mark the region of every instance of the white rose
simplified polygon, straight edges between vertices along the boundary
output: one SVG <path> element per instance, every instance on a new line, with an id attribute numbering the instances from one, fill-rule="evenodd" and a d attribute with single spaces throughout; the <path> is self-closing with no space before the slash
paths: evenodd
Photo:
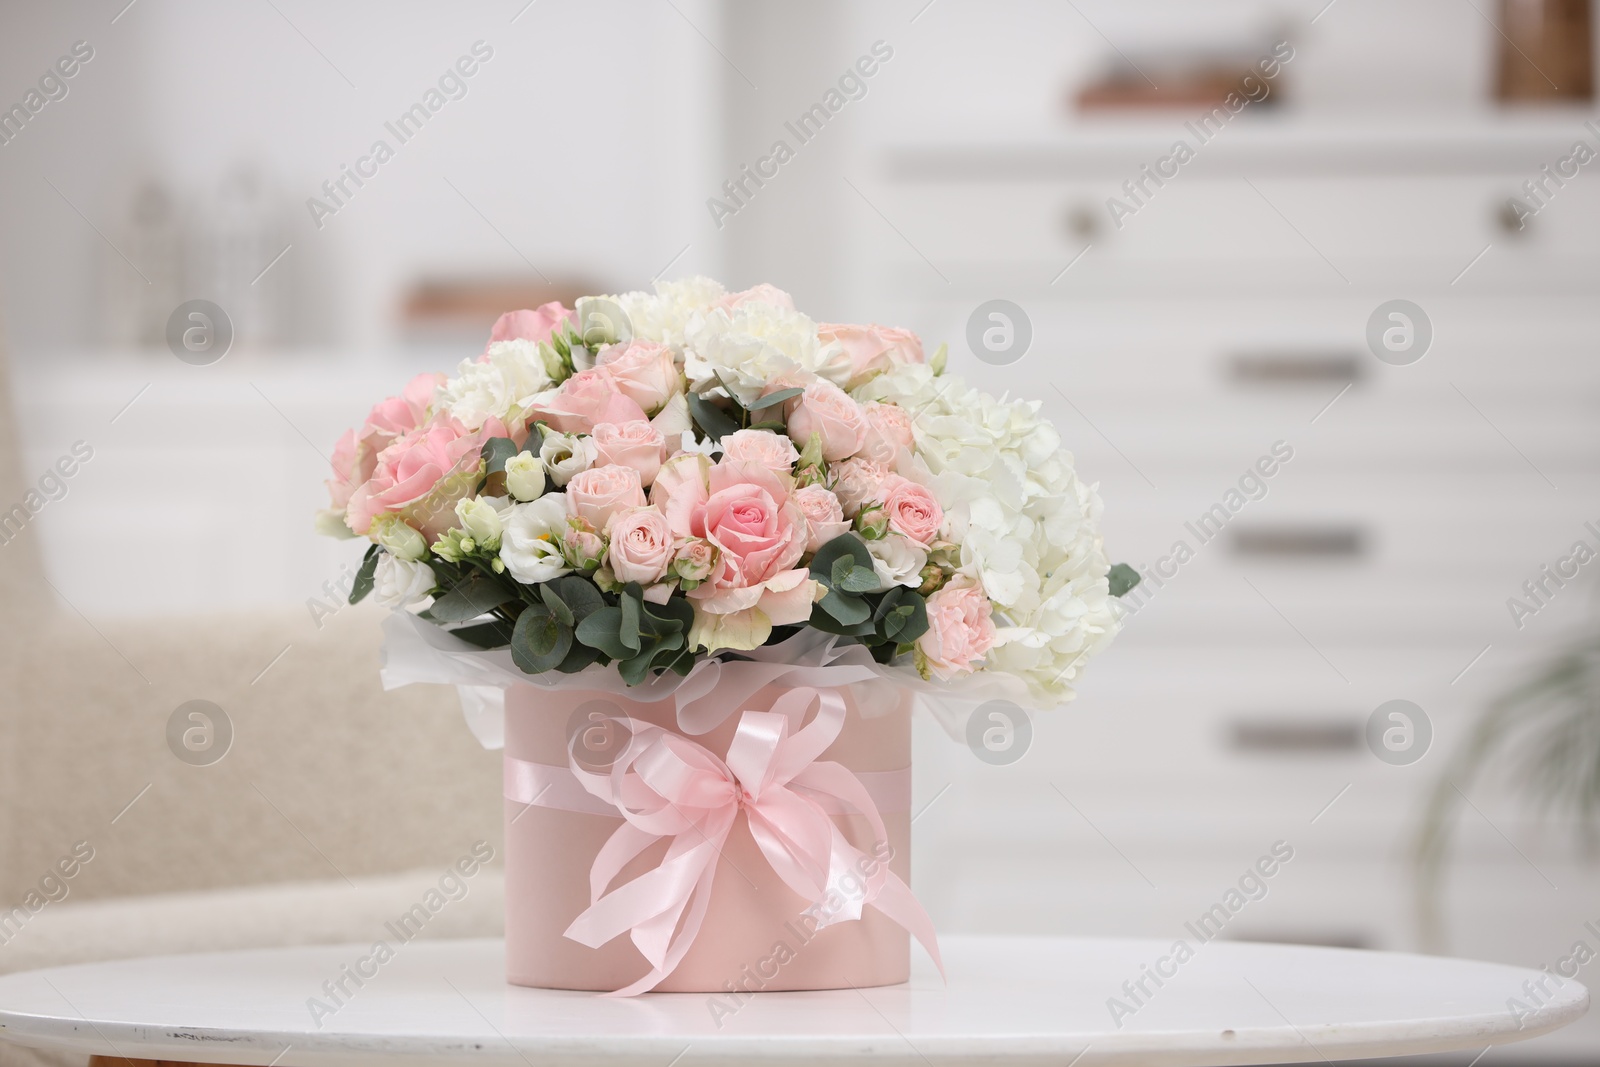
<path id="1" fill-rule="evenodd" d="M 563 487 L 575 475 L 591 468 L 596 463 L 597 449 L 591 438 L 574 434 L 548 433 L 540 447 L 539 457 L 551 482 L 558 487 Z"/>
<path id="2" fill-rule="evenodd" d="M 468 498 L 457 502 L 455 512 L 461 528 L 478 544 L 489 550 L 494 549 L 501 538 L 503 527 L 501 515 L 492 498 Z"/>
<path id="3" fill-rule="evenodd" d="M 397 515 L 385 515 L 375 519 L 369 532 L 373 540 L 394 556 L 404 560 L 412 561 L 421 559 L 427 555 L 427 542 L 421 533 L 406 523 Z"/>
<path id="4" fill-rule="evenodd" d="M 927 551 L 921 546 L 900 534 L 890 533 L 881 539 L 865 542 L 874 560 L 874 567 L 880 583 L 880 591 L 899 585 L 915 588 L 922 584 L 921 571 L 927 561 Z"/>
<path id="5" fill-rule="evenodd" d="M 566 496 L 562 494 L 548 494 L 528 503 L 513 505 L 504 523 L 499 557 L 514 579 L 525 584 L 542 583 L 571 572 L 561 553 L 562 541 L 567 529 L 569 513 Z"/>
<path id="6" fill-rule="evenodd" d="M 491 417 L 509 421 L 533 396 L 554 385 L 536 341 L 518 339 L 491 343 L 483 360 L 468 359 L 459 364 L 457 376 L 447 381 L 440 387 L 437 400 L 440 405 L 470 429 L 478 429 Z"/>
<path id="7" fill-rule="evenodd" d="M 398 608 L 408 607 L 427 598 L 437 584 L 436 576 L 427 563 L 415 560 L 406 560 L 385 552 L 380 556 L 374 575 L 373 599 L 380 605 Z"/>
<path id="8" fill-rule="evenodd" d="M 504 470 L 506 487 L 511 496 L 522 503 L 541 497 L 545 489 L 546 477 L 544 465 L 539 457 L 528 451 L 522 451 L 506 461 Z"/>

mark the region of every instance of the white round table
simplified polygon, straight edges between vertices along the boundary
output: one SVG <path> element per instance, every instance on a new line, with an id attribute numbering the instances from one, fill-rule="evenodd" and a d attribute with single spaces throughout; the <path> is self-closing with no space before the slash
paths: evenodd
<path id="1" fill-rule="evenodd" d="M 507 986 L 502 979 L 502 945 L 490 940 L 403 943 L 377 973 L 336 1003 L 324 986 L 371 952 L 371 946 L 312 947 L 149 958 L 42 970 L 0 977 L 0 1039 L 104 1057 L 289 1067 L 349 1067 L 419 1058 L 435 1063 L 534 1067 L 569 1064 L 689 1067 L 700 1062 L 812 1063 L 823 1058 L 912 1067 L 960 1061 L 1090 1067 L 1105 1064 L 1186 1065 L 1319 1061 L 1485 1048 L 1546 1033 L 1583 1015 L 1589 993 L 1573 980 L 1559 986 L 1543 972 L 1446 958 L 1248 943 L 1206 943 L 1181 962 L 1170 955 L 1171 942 L 1141 940 L 947 937 L 942 942 L 950 978 L 947 986 L 924 958 L 905 986 L 732 997 L 662 993 L 629 999 Z M 1157 985 L 1148 968 L 1171 974 Z"/>

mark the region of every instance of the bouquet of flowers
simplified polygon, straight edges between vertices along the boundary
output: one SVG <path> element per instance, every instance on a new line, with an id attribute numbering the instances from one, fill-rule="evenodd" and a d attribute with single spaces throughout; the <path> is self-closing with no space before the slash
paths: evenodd
<path id="1" fill-rule="evenodd" d="M 876 662 L 949 686 L 983 676 L 1008 676 L 1038 706 L 1070 699 L 1080 664 L 1114 637 L 1119 619 L 1111 601 L 1138 581 L 1130 567 L 1109 567 L 1098 530 L 1101 503 L 1035 402 L 998 400 L 945 373 L 945 348 L 926 358 L 919 338 L 904 329 L 813 322 L 770 284 L 731 294 L 709 279 L 693 278 L 634 292 L 508 313 L 496 323 L 483 355 L 462 361 L 455 376 L 421 374 L 338 441 L 322 530 L 372 541 L 351 594 L 411 610 L 479 650 L 507 648 L 518 669 L 531 675 L 615 669 L 630 687 L 668 673 L 684 675 L 705 657 L 736 657 L 811 629 L 868 648 Z"/>

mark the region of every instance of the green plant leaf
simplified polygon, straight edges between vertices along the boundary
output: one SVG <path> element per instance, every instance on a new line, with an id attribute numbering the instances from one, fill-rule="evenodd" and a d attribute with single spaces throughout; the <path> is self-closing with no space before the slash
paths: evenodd
<path id="1" fill-rule="evenodd" d="M 569 627 L 574 627 L 576 623 L 575 615 L 571 609 L 556 592 L 551 583 L 548 582 L 537 586 L 541 599 L 552 615 L 563 625 Z"/>
<path id="2" fill-rule="evenodd" d="M 479 617 L 496 607 L 515 599 L 515 594 L 500 581 L 475 571 L 441 596 L 423 613 L 423 617 L 435 622 L 465 622 Z"/>
<path id="3" fill-rule="evenodd" d="M 839 623 L 845 626 L 854 626 L 865 623 L 870 627 L 867 632 L 871 633 L 871 609 L 866 600 L 830 589 L 817 606 Z"/>
<path id="4" fill-rule="evenodd" d="M 596 649 L 574 640 L 566 657 L 555 668 L 558 672 L 570 674 L 579 672 L 600 659 L 602 654 Z"/>
<path id="5" fill-rule="evenodd" d="M 576 637 L 582 643 L 596 649 L 615 660 L 623 660 L 636 654 L 637 650 L 623 644 L 620 636 L 622 608 L 614 606 L 607 606 L 591 613 L 576 627 Z"/>
<path id="6" fill-rule="evenodd" d="M 720 441 L 724 435 L 733 433 L 739 429 L 738 421 L 728 413 L 713 403 L 691 392 L 687 394 L 687 400 L 690 411 L 695 421 L 711 441 Z"/>
<path id="7" fill-rule="evenodd" d="M 752 413 L 761 412 L 799 396 L 804 392 L 804 388 L 788 388 L 760 397 L 749 409 Z"/>
<path id="8" fill-rule="evenodd" d="M 1108 583 L 1110 595 L 1120 598 L 1137 586 L 1141 580 L 1140 574 L 1126 563 L 1120 563 L 1111 567 L 1108 573 Z"/>
<path id="9" fill-rule="evenodd" d="M 348 603 L 353 605 L 358 603 L 368 595 L 374 587 L 375 570 L 381 549 L 379 545 L 373 544 L 367 549 L 348 596 Z"/>
<path id="10" fill-rule="evenodd" d="M 480 649 L 498 649 L 508 645 L 513 632 L 513 624 L 498 619 L 492 621 L 450 629 L 448 633 Z"/>
<path id="11" fill-rule="evenodd" d="M 485 474 L 491 474 L 504 472 L 506 461 L 523 451 L 510 438 L 496 437 L 487 440 L 483 446 L 481 454 L 486 463 Z"/>
<path id="12" fill-rule="evenodd" d="M 641 608 L 642 598 L 637 583 L 629 583 L 619 600 L 620 616 L 619 639 L 623 645 L 636 655 L 641 649 Z"/>
<path id="13" fill-rule="evenodd" d="M 875 568 L 859 566 L 851 556 L 842 556 L 835 560 L 831 569 L 831 587 L 847 593 L 865 593 L 877 590 L 879 583 Z"/>
<path id="14" fill-rule="evenodd" d="M 858 567 L 875 574 L 873 558 L 864 541 L 856 534 L 847 532 L 823 544 L 814 555 L 810 568 L 811 577 L 832 588 L 838 562 L 847 558 L 853 567 Z M 848 569 L 839 573 L 843 576 L 851 573 Z"/>
<path id="15" fill-rule="evenodd" d="M 573 643 L 573 629 L 563 625 L 541 604 L 527 606 L 517 618 L 510 644 L 513 659 L 519 668 L 530 674 L 537 674 L 553 669 L 564 661 Z"/>

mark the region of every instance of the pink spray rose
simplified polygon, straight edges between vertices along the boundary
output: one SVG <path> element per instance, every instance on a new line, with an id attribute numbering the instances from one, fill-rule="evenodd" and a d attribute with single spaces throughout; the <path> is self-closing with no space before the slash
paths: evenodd
<path id="1" fill-rule="evenodd" d="M 489 343 L 511 340 L 528 340 L 536 342 L 548 342 L 551 336 L 563 322 L 573 320 L 575 316 L 574 310 L 563 307 L 559 302 L 549 302 L 536 309 L 511 311 L 501 315 L 492 328 Z"/>
<path id="2" fill-rule="evenodd" d="M 641 484 L 648 487 L 654 480 L 667 454 L 667 443 L 661 431 L 647 421 L 638 420 L 620 424 L 608 422 L 597 424 L 592 432 L 597 454 L 597 462 L 601 465 L 621 465 L 631 467 L 639 472 Z"/>
<path id="3" fill-rule="evenodd" d="M 910 415 L 898 405 L 873 401 L 863 405 L 863 413 L 867 423 L 867 432 L 860 456 L 886 466 L 893 467 L 902 452 L 914 448 L 914 434 Z"/>
<path id="4" fill-rule="evenodd" d="M 426 416 L 436 388 L 445 378 L 443 374 L 425 373 L 414 376 L 399 396 L 387 398 L 372 408 L 360 430 L 348 430 L 336 444 L 331 461 L 334 477 L 327 482 L 332 506 L 337 509 L 345 509 L 355 488 L 370 478 L 377 464 L 377 455 L 391 442 L 416 428 Z"/>
<path id="5" fill-rule="evenodd" d="M 830 468 L 832 483 L 831 487 L 841 504 L 845 515 L 852 518 L 867 504 L 879 499 L 880 488 L 889 471 L 881 465 L 861 457 L 854 457 Z"/>
<path id="6" fill-rule="evenodd" d="M 823 458 L 830 462 L 844 460 L 860 450 L 866 438 L 867 423 L 860 404 L 836 385 L 826 381 L 810 383 L 796 400 L 787 424 L 788 434 L 798 448 L 804 449 L 814 433 L 820 436 Z"/>
<path id="7" fill-rule="evenodd" d="M 849 357 L 851 373 L 846 385 L 851 388 L 896 365 L 925 362 L 922 344 L 917 335 L 909 330 L 872 324 L 862 325 L 823 323 L 818 325 L 818 336 L 821 343 L 837 342 Z"/>
<path id="8" fill-rule="evenodd" d="M 800 456 L 793 443 L 788 437 L 765 430 L 743 429 L 720 438 L 725 459 L 732 462 L 751 463 L 779 473 L 789 473 Z"/>
<path id="9" fill-rule="evenodd" d="M 797 490 L 794 495 L 794 500 L 806 518 L 808 525 L 807 552 L 815 552 L 824 544 L 849 531 L 851 523 L 844 516 L 839 500 L 833 492 L 819 485 L 810 485 Z"/>
<path id="10" fill-rule="evenodd" d="M 566 493 L 574 514 L 588 522 L 595 531 L 605 532 L 612 516 L 621 510 L 646 506 L 646 500 L 639 471 L 629 466 L 613 464 L 608 466 L 596 466 L 575 475 L 567 482 Z"/>
<path id="11" fill-rule="evenodd" d="M 597 358 L 597 365 L 608 371 L 618 390 L 635 402 L 647 413 L 658 412 L 671 397 L 685 390 L 685 379 L 675 362 L 672 350 L 663 344 L 636 339 L 623 344 L 607 346 L 601 350 Z"/>
<path id="12" fill-rule="evenodd" d="M 646 413 L 640 405 L 621 391 L 610 371 L 603 366 L 572 374 L 552 396 L 533 406 L 531 421 L 544 421 L 562 433 L 591 433 L 595 425 L 606 422 L 623 423 L 646 420 Z"/>
<path id="13" fill-rule="evenodd" d="M 480 452 L 487 438 L 509 436 L 501 421 L 491 418 L 478 431 L 469 431 L 455 419 L 444 415 L 393 442 L 380 453 L 370 478 L 352 493 L 346 516 L 347 523 L 358 535 L 367 533 L 375 516 L 394 512 L 432 541 L 456 524 L 455 503 L 473 494 L 482 464 Z"/>
<path id="14" fill-rule="evenodd" d="M 751 301 L 767 303 L 794 312 L 795 306 L 790 294 L 767 283 L 760 283 L 744 291 L 726 294 L 716 302 L 715 307 L 731 310 Z"/>
<path id="15" fill-rule="evenodd" d="M 663 514 L 657 508 L 645 507 L 617 513 L 612 522 L 609 555 L 610 566 L 617 580 L 624 583 L 635 582 L 647 586 L 661 579 L 674 559 L 675 542 Z"/>
<path id="16" fill-rule="evenodd" d="M 996 634 L 990 602 L 976 582 L 964 576 L 958 576 L 929 597 L 926 604 L 929 628 L 917 642 L 933 676 L 945 681 L 972 671 L 995 644 Z"/>
<path id="17" fill-rule="evenodd" d="M 897 474 L 888 474 L 878 489 L 887 516 L 889 528 L 926 547 L 932 544 L 937 535 L 943 519 L 942 507 L 929 489 Z"/>

